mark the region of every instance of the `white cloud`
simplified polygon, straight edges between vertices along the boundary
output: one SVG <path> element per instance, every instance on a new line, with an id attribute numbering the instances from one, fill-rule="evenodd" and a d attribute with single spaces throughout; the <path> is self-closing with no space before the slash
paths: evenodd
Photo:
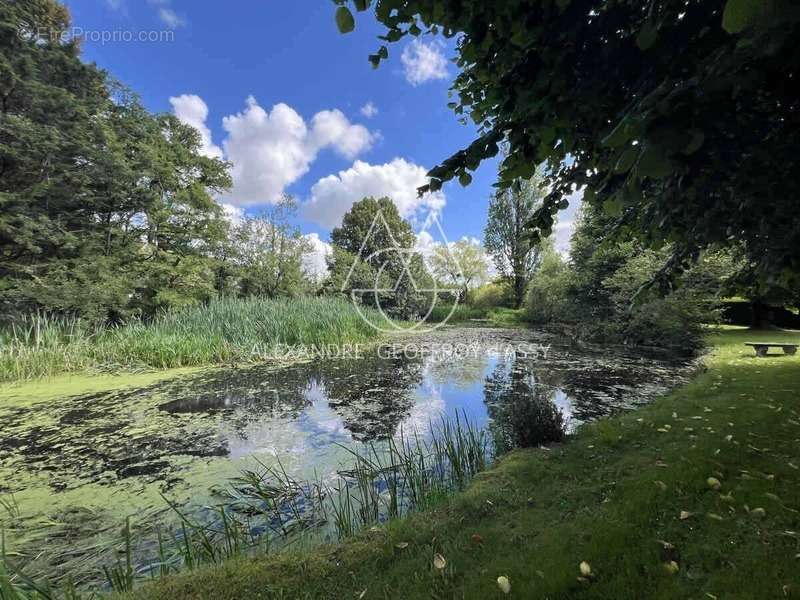
<path id="1" fill-rule="evenodd" d="M 321 239 L 317 233 L 311 233 L 304 236 L 308 241 L 311 247 L 311 251 L 303 256 L 303 270 L 309 277 L 318 282 L 324 280 L 328 274 L 328 269 L 326 259 L 332 252 L 332 245 Z"/>
<path id="2" fill-rule="evenodd" d="M 232 225 L 237 225 L 241 224 L 244 219 L 245 215 L 243 209 L 227 203 L 221 203 L 225 219 Z"/>
<path id="3" fill-rule="evenodd" d="M 368 101 L 365 105 L 361 107 L 360 111 L 363 116 L 367 118 L 372 118 L 377 115 L 379 111 L 372 101 Z"/>
<path id="4" fill-rule="evenodd" d="M 221 149 L 217 146 L 213 144 L 210 130 L 206 124 L 208 113 L 208 108 L 205 102 L 199 96 L 191 94 L 185 94 L 178 96 L 169 98 L 169 101 L 177 118 L 184 123 L 193 127 L 199 131 L 202 141 L 201 153 L 206 156 L 213 158 L 222 158 L 223 154 Z"/>
<path id="5" fill-rule="evenodd" d="M 571 238 L 575 227 L 575 221 L 582 202 L 583 193 L 583 189 L 572 193 L 566 197 L 569 203 L 569 207 L 558 213 L 558 219 L 553 232 L 555 249 L 561 254 L 565 256 L 569 255 Z"/>
<path id="6" fill-rule="evenodd" d="M 181 17 L 170 7 L 163 6 L 158 9 L 158 15 L 162 22 L 170 29 L 175 29 L 185 24 L 185 20 Z"/>
<path id="7" fill-rule="evenodd" d="M 338 110 L 323 110 L 314 115 L 311 122 L 311 130 L 309 138 L 312 148 L 315 152 L 328 146 L 332 147 L 345 158 L 352 159 L 364 150 L 369 148 L 374 140 L 375 135 L 369 132 L 364 126 L 350 123 L 343 113 Z"/>
<path id="8" fill-rule="evenodd" d="M 428 44 L 419 39 L 415 39 L 405 47 L 401 55 L 405 78 L 411 85 L 416 86 L 431 80 L 445 79 L 448 77 L 447 60 L 443 53 L 444 44 L 439 40 L 434 40 Z"/>
<path id="9" fill-rule="evenodd" d="M 226 135 L 221 149 L 213 143 L 207 124 L 208 107 L 199 96 L 187 95 L 169 98 L 177 117 L 200 131 L 203 142 L 203 153 L 209 156 L 224 158 L 232 163 L 233 188 L 224 197 L 225 201 L 238 206 L 244 206 L 276 202 L 287 187 L 306 173 L 320 151 L 329 148 L 350 160 L 370 148 L 378 136 L 362 125 L 351 123 L 340 110 L 323 110 L 314 115 L 308 126 L 300 114 L 285 103 L 278 103 L 269 111 L 262 108 L 252 96 L 247 99 L 245 108 L 242 112 L 224 117 L 222 122 Z"/>
<path id="10" fill-rule="evenodd" d="M 320 179 L 312 186 L 310 199 L 303 207 L 303 213 L 306 218 L 328 228 L 332 228 L 340 224 L 343 216 L 356 201 L 368 196 L 379 198 L 385 196 L 391 198 L 404 218 L 414 219 L 419 216 L 425 216 L 430 212 L 439 213 L 445 204 L 445 195 L 440 191 L 427 194 L 420 198 L 417 194 L 417 188 L 428 182 L 425 168 L 400 158 L 396 158 L 388 163 L 380 165 L 373 165 L 357 159 L 350 168 Z"/>

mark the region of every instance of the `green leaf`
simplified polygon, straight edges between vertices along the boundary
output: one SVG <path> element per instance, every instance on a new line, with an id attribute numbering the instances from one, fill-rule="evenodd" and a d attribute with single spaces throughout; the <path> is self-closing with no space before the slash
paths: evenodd
<path id="1" fill-rule="evenodd" d="M 638 34 L 636 41 L 638 47 L 643 51 L 647 50 L 653 46 L 657 39 L 657 33 L 658 31 L 656 25 L 652 22 L 648 21 L 643 25 Z"/>
<path id="2" fill-rule="evenodd" d="M 602 145 L 613 148 L 620 147 L 630 140 L 631 134 L 629 124 L 627 119 L 623 119 L 606 137 L 601 140 Z"/>
<path id="3" fill-rule="evenodd" d="M 354 4 L 356 8 L 357 11 L 362 12 L 360 11 L 364 11 L 369 7 L 370 1 L 371 0 L 354 0 Z"/>
<path id="4" fill-rule="evenodd" d="M 700 130 L 694 130 L 692 133 L 692 137 L 690 141 L 682 151 L 686 155 L 690 155 L 697 151 L 703 144 L 705 139 L 704 132 Z"/>
<path id="5" fill-rule="evenodd" d="M 602 207 L 604 212 L 609 216 L 615 217 L 622 215 L 622 209 L 623 205 L 621 200 L 616 196 L 614 198 L 604 201 Z"/>
<path id="6" fill-rule="evenodd" d="M 472 177 L 469 173 L 465 172 L 459 176 L 459 182 L 463 187 L 467 187 L 472 181 Z"/>
<path id="7" fill-rule="evenodd" d="M 353 31 L 355 27 L 355 20 L 350 10 L 345 6 L 341 6 L 337 8 L 335 16 L 337 26 L 340 33 L 345 34 Z"/>
<path id="8" fill-rule="evenodd" d="M 595 191 L 591 188 L 587 187 L 584 191 L 582 201 L 588 204 L 594 203 L 596 196 Z"/>
<path id="9" fill-rule="evenodd" d="M 752 26 L 765 14 L 770 10 L 772 4 L 772 0 L 728 0 L 723 11 L 722 22 L 722 26 L 725 31 L 732 34 L 739 33 Z"/>
<path id="10" fill-rule="evenodd" d="M 673 166 L 669 160 L 658 147 L 647 147 L 643 153 L 638 165 L 638 172 L 641 177 L 650 177 L 655 179 L 659 179 L 669 176 L 673 171 Z"/>
<path id="11" fill-rule="evenodd" d="M 615 173 L 625 173 L 630 170 L 639 154 L 639 150 L 637 146 L 630 146 L 621 154 L 614 168 Z"/>

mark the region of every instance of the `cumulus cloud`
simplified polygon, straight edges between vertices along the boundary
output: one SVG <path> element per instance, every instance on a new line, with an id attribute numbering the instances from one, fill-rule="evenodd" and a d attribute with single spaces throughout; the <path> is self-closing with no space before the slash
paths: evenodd
<path id="1" fill-rule="evenodd" d="M 405 47 L 401 55 L 401 60 L 406 80 L 413 86 L 417 86 L 428 81 L 448 78 L 447 61 L 443 53 L 444 44 L 440 40 L 436 40 L 426 43 L 420 39 L 415 39 Z"/>
<path id="2" fill-rule="evenodd" d="M 362 115 L 366 118 L 372 118 L 377 115 L 379 111 L 372 101 L 368 101 L 365 105 L 361 107 L 360 111 Z"/>
<path id="3" fill-rule="evenodd" d="M 377 136 L 362 125 L 351 123 L 340 110 L 323 110 L 314 115 L 308 125 L 299 113 L 285 103 L 278 103 L 269 110 L 262 108 L 253 96 L 249 97 L 242 112 L 224 117 L 222 122 L 226 135 L 221 149 L 212 142 L 211 134 L 206 123 L 208 108 L 200 97 L 193 95 L 185 95 L 169 98 L 176 116 L 199 131 L 203 140 L 204 153 L 209 156 L 224 158 L 232 163 L 231 174 L 234 186 L 224 200 L 238 206 L 244 206 L 276 202 L 287 187 L 306 173 L 320 151 L 329 148 L 346 158 L 351 159 L 370 148 Z"/>
<path id="4" fill-rule="evenodd" d="M 315 153 L 319 150 L 328 146 L 332 147 L 336 152 L 348 159 L 352 159 L 364 150 L 369 148 L 374 140 L 375 135 L 370 132 L 363 125 L 351 124 L 342 112 L 338 110 L 324 110 L 317 113 L 312 119 L 309 139 L 311 148 Z"/>
<path id="5" fill-rule="evenodd" d="M 303 256 L 303 271 L 312 279 L 318 282 L 323 280 L 328 276 L 327 258 L 332 252 L 332 245 L 321 239 L 317 233 L 311 233 L 303 236 L 308 240 L 311 250 Z"/>
<path id="6" fill-rule="evenodd" d="M 354 202 L 368 196 L 377 198 L 387 196 L 393 200 L 401 216 L 413 220 L 430 212 L 439 213 L 445 204 L 445 195 L 439 191 L 418 197 L 417 188 L 428 182 L 425 168 L 400 158 L 396 158 L 388 163 L 373 165 L 357 159 L 350 168 L 322 178 L 312 185 L 310 199 L 303 207 L 303 215 L 308 219 L 328 228 L 332 228 L 340 224 L 342 218 Z"/>
<path id="7" fill-rule="evenodd" d="M 213 158 L 222 158 L 223 154 L 221 149 L 213 143 L 211 133 L 206 124 L 208 113 L 208 108 L 205 102 L 199 96 L 192 94 L 186 94 L 168 98 L 173 108 L 174 114 L 180 121 L 197 129 L 201 136 L 202 142 L 201 153 L 206 156 Z"/>

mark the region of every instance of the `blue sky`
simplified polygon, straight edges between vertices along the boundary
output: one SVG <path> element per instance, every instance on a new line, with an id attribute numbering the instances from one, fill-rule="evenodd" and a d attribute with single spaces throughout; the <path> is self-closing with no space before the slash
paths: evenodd
<path id="1" fill-rule="evenodd" d="M 456 70 L 451 61 L 453 45 L 428 37 L 414 44 L 404 41 L 390 47 L 390 59 L 374 70 L 366 57 L 377 49 L 380 30 L 370 14 L 357 15 L 356 30 L 348 35 L 339 34 L 335 25 L 333 3 L 316 0 L 275 1 L 237 0 L 228 11 L 222 3 L 191 0 L 67 0 L 74 26 L 84 30 L 83 57 L 105 69 L 140 95 L 148 110 L 173 112 L 205 133 L 205 152 L 234 162 L 234 190 L 219 201 L 251 214 L 286 190 L 297 198 L 302 206 L 300 224 L 305 233 L 316 233 L 323 241 L 349 205 L 365 194 L 391 193 L 405 217 L 420 220 L 432 208 L 438 210 L 445 234 L 452 240 L 465 236 L 481 238 L 497 166 L 494 160 L 481 166 L 468 188 L 449 183 L 440 195 L 418 201 L 414 189 L 424 181 L 424 171 L 474 139 L 475 127 L 461 124 L 447 106 L 449 87 Z M 167 32 L 152 35 L 161 41 L 99 41 L 103 31 L 148 32 Z"/>

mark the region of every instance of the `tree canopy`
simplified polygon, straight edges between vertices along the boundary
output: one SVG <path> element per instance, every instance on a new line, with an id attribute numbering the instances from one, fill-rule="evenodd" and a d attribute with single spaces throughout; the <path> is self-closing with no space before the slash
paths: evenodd
<path id="1" fill-rule="evenodd" d="M 675 272 L 709 246 L 742 243 L 761 279 L 796 283 L 800 272 L 800 230 L 798 212 L 798 133 L 800 129 L 800 5 L 789 0 L 507 0 L 379 0 L 373 14 L 386 29 L 382 38 L 387 44 L 427 33 L 456 37 L 458 74 L 452 86 L 452 110 L 479 125 L 478 139 L 430 170 L 431 182 L 420 191 L 435 190 L 454 177 L 466 185 L 481 161 L 497 154 L 500 143 L 507 139 L 510 151 L 502 162 L 499 185 L 507 188 L 515 179 L 531 177 L 537 165 L 545 163 L 550 192 L 530 225 L 534 237 L 549 234 L 568 194 L 585 187 L 584 200 L 615 218 L 611 231 L 631 231 L 650 247 L 671 246 L 670 270 Z M 338 0 L 337 22 L 344 33 L 355 26 L 348 4 L 361 11 L 369 9 L 369 0 Z M 389 55 L 388 46 L 384 44 L 368 59 L 376 66 Z"/>

